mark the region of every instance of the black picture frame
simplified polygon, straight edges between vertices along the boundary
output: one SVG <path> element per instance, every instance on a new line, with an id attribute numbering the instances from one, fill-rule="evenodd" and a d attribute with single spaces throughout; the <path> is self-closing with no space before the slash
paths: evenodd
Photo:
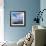
<path id="1" fill-rule="evenodd" d="M 10 26 L 13 27 L 22 27 L 26 26 L 26 11 L 10 11 Z"/>

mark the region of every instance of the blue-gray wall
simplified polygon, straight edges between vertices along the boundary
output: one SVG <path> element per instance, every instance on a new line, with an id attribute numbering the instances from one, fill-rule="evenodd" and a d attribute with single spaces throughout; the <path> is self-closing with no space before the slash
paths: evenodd
<path id="1" fill-rule="evenodd" d="M 10 41 L 17 41 L 21 38 L 25 36 L 28 32 L 32 30 L 32 26 L 34 17 L 36 17 L 36 14 L 35 13 L 39 11 L 40 7 L 40 0 L 4 0 L 4 31 L 5 33 L 4 34 L 5 38 L 4 36 L 5 40 Z M 10 27 L 10 11 L 13 11 L 11 10 L 18 11 L 24 11 L 25 9 L 26 13 L 26 26 L 24 27 Z"/>
<path id="2" fill-rule="evenodd" d="M 42 18 L 43 16 L 43 23 L 41 20 L 40 25 L 41 25 L 46 27 L 46 10 L 43 12 Z M 40 3 L 40 10 L 43 11 L 41 10 L 46 9 L 46 4 L 46 0 L 41 0 Z"/>

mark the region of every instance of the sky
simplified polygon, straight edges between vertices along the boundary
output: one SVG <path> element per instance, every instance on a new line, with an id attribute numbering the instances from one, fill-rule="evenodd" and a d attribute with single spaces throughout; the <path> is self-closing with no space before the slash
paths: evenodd
<path id="1" fill-rule="evenodd" d="M 12 12 L 11 14 L 11 18 L 14 22 L 15 21 L 23 20 L 24 16 L 24 12 L 17 12 L 19 13 L 16 12 Z"/>

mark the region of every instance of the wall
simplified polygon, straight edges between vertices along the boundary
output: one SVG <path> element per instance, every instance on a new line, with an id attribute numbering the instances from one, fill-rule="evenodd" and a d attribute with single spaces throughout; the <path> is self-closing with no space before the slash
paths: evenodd
<path id="1" fill-rule="evenodd" d="M 36 14 L 34 14 L 40 10 L 40 0 L 4 0 L 4 37 L 5 35 L 4 39 L 8 41 L 15 41 L 15 42 L 19 40 L 21 38 L 25 36 L 28 32 L 32 30 L 32 26 L 33 22 L 32 24 L 34 17 L 36 17 Z M 11 10 L 18 11 L 16 10 L 21 11 L 25 10 L 26 12 L 26 26 L 24 27 L 10 27 L 10 11 L 13 11 Z"/>
<path id="2" fill-rule="evenodd" d="M 44 20 L 43 19 L 43 23 L 41 20 L 40 25 L 41 25 L 46 27 L 46 19 L 45 21 L 46 17 L 46 10 L 44 11 L 42 16 Z M 40 3 L 40 7 L 41 11 L 44 9 L 46 9 L 46 0 L 41 0 Z"/>

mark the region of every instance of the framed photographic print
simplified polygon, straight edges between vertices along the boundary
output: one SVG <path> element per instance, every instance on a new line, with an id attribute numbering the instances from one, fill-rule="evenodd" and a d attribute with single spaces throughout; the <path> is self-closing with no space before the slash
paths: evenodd
<path id="1" fill-rule="evenodd" d="M 25 26 L 26 24 L 26 12 L 24 11 L 10 11 L 10 26 Z"/>

